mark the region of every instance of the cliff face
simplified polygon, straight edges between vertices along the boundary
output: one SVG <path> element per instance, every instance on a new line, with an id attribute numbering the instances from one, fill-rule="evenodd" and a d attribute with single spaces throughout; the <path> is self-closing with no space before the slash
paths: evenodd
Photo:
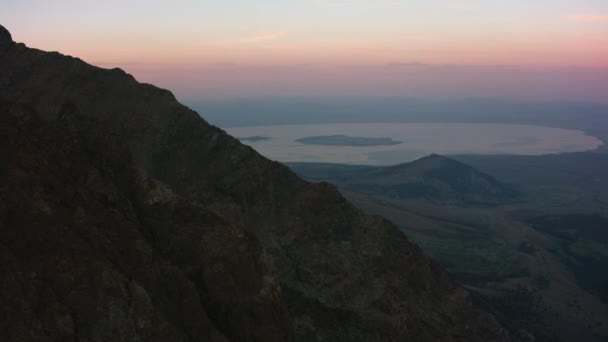
<path id="1" fill-rule="evenodd" d="M 389 222 L 367 216 L 345 200 L 331 184 L 308 184 L 279 163 L 267 160 L 223 131 L 206 123 L 194 112 L 177 102 L 170 92 L 139 82 L 119 69 L 105 70 L 59 54 L 44 52 L 13 43 L 7 31 L 0 29 L 0 99 L 2 105 L 2 168 L 1 271 L 0 298 L 7 301 L 5 317 L 19 317 L 2 325 L 2 334 L 39 334 L 52 340 L 64 335 L 86 339 L 163 340 L 222 338 L 238 340 L 327 340 L 508 341 L 510 335 L 488 314 L 472 305 L 466 292 Z"/>
<path id="2" fill-rule="evenodd" d="M 84 340 L 131 341 L 223 341 L 229 339 L 283 340 L 290 336 L 292 328 L 268 257 L 252 236 L 211 212 L 172 193 L 170 189 L 133 169 L 128 159 L 116 154 L 109 155 L 63 130 L 40 120 L 28 109 L 1 104 L 0 139 L 1 143 L 0 274 L 0 317 L 0 336 L 6 341 Z"/>

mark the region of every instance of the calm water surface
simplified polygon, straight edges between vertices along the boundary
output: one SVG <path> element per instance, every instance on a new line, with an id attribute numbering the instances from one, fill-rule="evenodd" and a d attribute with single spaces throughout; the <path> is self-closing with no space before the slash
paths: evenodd
<path id="1" fill-rule="evenodd" d="M 251 146 L 263 155 L 271 159 L 283 162 L 325 162 L 370 165 L 389 165 L 407 162 L 432 153 L 443 154 L 506 154 L 535 155 L 585 151 L 595 149 L 601 145 L 602 141 L 581 131 L 575 130 L 526 125 L 461 123 L 359 123 L 355 124 L 323 124 L 237 127 L 224 129 L 230 134 L 236 137 L 262 136 L 272 138 L 268 140 L 253 142 L 243 142 Z M 307 145 L 294 141 L 304 137 L 334 135 L 339 134 L 358 137 L 372 137 L 391 138 L 404 143 L 390 146 L 367 146 L 363 147 Z"/>

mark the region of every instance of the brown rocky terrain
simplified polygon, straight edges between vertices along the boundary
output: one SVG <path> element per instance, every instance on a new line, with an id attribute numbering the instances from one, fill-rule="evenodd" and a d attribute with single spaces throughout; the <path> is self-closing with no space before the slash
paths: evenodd
<path id="1" fill-rule="evenodd" d="M 467 292 L 388 221 L 366 215 L 343 198 L 335 187 L 326 183 L 312 184 L 301 180 L 281 164 L 266 159 L 176 101 L 172 93 L 138 81 L 120 69 L 105 70 L 55 52 L 43 52 L 13 42 L 8 31 L 0 27 L 0 97 L 1 105 L 0 262 L 0 333 L 4 340 L 35 341 L 241 340 L 246 341 L 288 340 L 367 341 L 502 341 L 517 340 L 489 314 L 472 304 Z"/>

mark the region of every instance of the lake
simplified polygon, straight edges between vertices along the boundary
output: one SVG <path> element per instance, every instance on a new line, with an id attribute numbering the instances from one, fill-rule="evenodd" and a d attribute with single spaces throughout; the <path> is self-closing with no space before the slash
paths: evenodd
<path id="1" fill-rule="evenodd" d="M 452 123 L 356 123 L 350 124 L 338 123 L 336 124 L 320 124 L 259 126 L 224 128 L 228 133 L 238 138 L 268 158 L 282 162 L 320 162 L 371 165 L 391 165 L 411 161 L 432 153 L 445 155 L 456 154 L 503 154 L 536 155 L 586 151 L 598 148 L 604 142 L 579 130 L 512 124 Z M 308 137 L 342 135 L 360 138 L 389 138 L 402 143 L 398 144 L 377 146 L 355 146 L 311 145 L 295 141 Z M 258 139 L 245 139 L 251 136 Z"/>

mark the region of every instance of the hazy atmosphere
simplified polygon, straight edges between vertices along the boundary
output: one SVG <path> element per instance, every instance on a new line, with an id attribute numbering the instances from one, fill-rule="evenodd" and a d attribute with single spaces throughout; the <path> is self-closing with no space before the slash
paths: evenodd
<path id="1" fill-rule="evenodd" d="M 0 19 L 11 31 L 15 39 L 36 48 L 61 51 L 81 58 L 94 65 L 123 68 L 140 80 L 171 89 L 183 101 L 269 96 L 402 96 L 432 98 L 496 98 L 538 100 L 582 100 L 606 103 L 608 99 L 608 2 L 601 0 L 569 0 L 507 1 L 496 0 L 372 1 L 366 0 L 248 1 L 148 1 L 4 0 L 0 5 Z"/>
<path id="2" fill-rule="evenodd" d="M 246 142 L 268 158 L 284 162 L 316 162 L 379 165 L 393 165 L 414 160 L 433 153 L 446 155 L 455 154 L 507 154 L 536 155 L 593 150 L 602 145 L 602 141 L 579 131 L 535 126 L 495 124 L 436 123 L 360 123 L 356 124 L 330 124 L 239 127 L 226 129 L 231 135 L 242 138 L 260 137 Z M 331 137 L 335 135 L 345 137 L 378 138 L 390 138 L 391 141 L 383 146 L 372 146 L 373 142 L 362 142 L 355 145 L 347 141 L 330 146 L 322 141 L 312 144 L 300 140 L 310 137 Z"/>
<path id="3" fill-rule="evenodd" d="M 608 0 L 128 0 L 0 0 L 0 341 L 39 342 L 89 341 L 288 342 L 324 341 L 339 342 L 607 342 L 608 336 Z"/>

